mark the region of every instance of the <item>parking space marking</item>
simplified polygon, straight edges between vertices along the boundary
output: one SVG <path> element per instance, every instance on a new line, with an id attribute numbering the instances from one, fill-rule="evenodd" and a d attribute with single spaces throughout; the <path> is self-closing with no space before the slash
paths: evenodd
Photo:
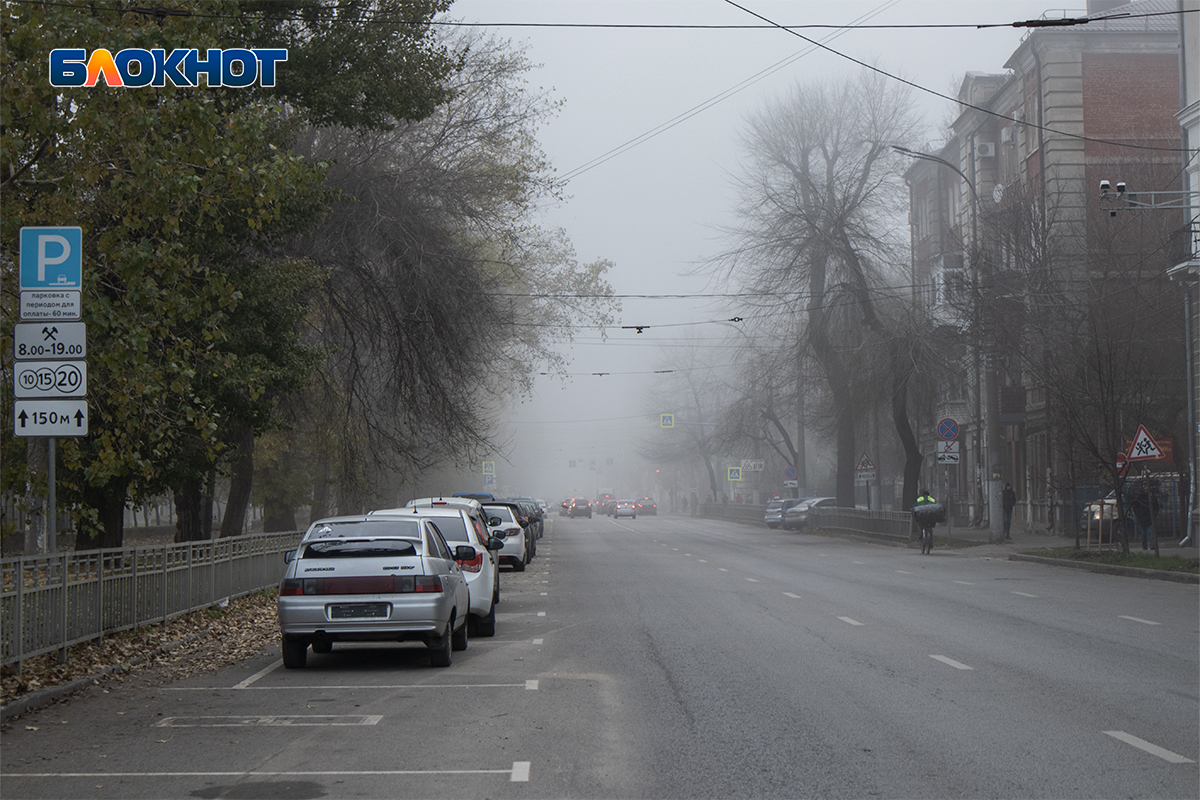
<path id="1" fill-rule="evenodd" d="M 1128 620 L 1136 622 L 1143 624 L 1155 626 L 1161 625 L 1161 623 L 1130 616 L 1123 615 L 1119 615 L 1119 618 Z"/>
<path id="2" fill-rule="evenodd" d="M 0 773 L 0 778 L 103 778 L 120 777 L 129 778 L 146 777 L 150 778 L 173 777 L 231 777 L 238 778 L 283 777 L 394 776 L 429 775 L 465 775 L 508 774 L 512 781 L 528 781 L 531 762 L 513 762 L 513 766 L 507 769 L 413 770 L 374 770 L 282 771 L 251 770 L 247 771 L 129 772 Z"/>
<path id="3" fill-rule="evenodd" d="M 960 670 L 973 670 L 974 668 L 954 660 L 942 655 L 930 655 L 930 658 Z"/>
<path id="4" fill-rule="evenodd" d="M 282 666 L 282 660 L 273 663 L 267 667 L 261 670 L 245 680 L 235 685 L 233 689 L 243 689 L 248 687 L 263 677 Z"/>
<path id="5" fill-rule="evenodd" d="M 211 716 L 168 717 L 154 723 L 153 727 L 247 727 L 254 726 L 277 727 L 329 726 L 353 726 L 376 725 L 383 719 L 382 715 L 255 715 L 233 716 Z"/>
<path id="6" fill-rule="evenodd" d="M 1017 591 L 1012 591 L 1011 593 L 1016 595 L 1025 597 L 1030 598 L 1038 598 L 1038 595 Z"/>
<path id="7" fill-rule="evenodd" d="M 539 690 L 539 682 L 536 678 L 532 680 L 526 680 L 525 685 L 526 690 L 535 691 Z"/>
<path id="8" fill-rule="evenodd" d="M 849 624 L 853 626 L 864 626 L 865 624 L 848 617 L 843 616 L 839 616 L 838 619 Z"/>
<path id="9" fill-rule="evenodd" d="M 784 595 L 791 598 L 796 599 L 800 599 L 802 598 L 798 595 L 788 592 L 783 592 Z"/>
<path id="10" fill-rule="evenodd" d="M 1193 760 L 1153 744 L 1123 731 L 1104 731 L 1105 734 L 1143 751 L 1156 756 L 1171 763 L 1194 763 Z"/>

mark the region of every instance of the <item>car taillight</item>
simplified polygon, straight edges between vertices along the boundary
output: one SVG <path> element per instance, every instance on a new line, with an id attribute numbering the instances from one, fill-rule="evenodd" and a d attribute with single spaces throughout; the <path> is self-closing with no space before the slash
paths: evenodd
<path id="1" fill-rule="evenodd" d="M 338 577 L 293 579 L 284 580 L 279 596 L 327 595 L 413 593 L 443 592 L 443 586 L 439 576 L 413 576 L 386 575 L 380 576 Z"/>
<path id="2" fill-rule="evenodd" d="M 463 570 L 474 573 L 481 572 L 483 561 L 483 553 L 477 550 L 474 558 L 470 560 L 458 560 L 457 562 Z"/>
<path id="3" fill-rule="evenodd" d="M 507 537 L 518 536 L 522 531 L 520 527 L 516 528 L 507 528 L 500 531 L 501 534 Z"/>

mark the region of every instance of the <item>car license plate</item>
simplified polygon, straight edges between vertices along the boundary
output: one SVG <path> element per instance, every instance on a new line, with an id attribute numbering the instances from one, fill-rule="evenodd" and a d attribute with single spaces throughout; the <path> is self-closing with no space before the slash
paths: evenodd
<path id="1" fill-rule="evenodd" d="M 371 618 L 388 618 L 391 607 L 386 603 L 376 603 L 374 604 L 354 604 L 334 605 L 330 606 L 330 619 Z"/>

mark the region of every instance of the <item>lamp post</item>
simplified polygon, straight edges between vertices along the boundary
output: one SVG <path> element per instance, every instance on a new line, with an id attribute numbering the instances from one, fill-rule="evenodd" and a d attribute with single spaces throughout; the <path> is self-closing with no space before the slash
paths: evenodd
<path id="1" fill-rule="evenodd" d="M 989 516 L 989 539 L 994 542 L 1003 540 L 1003 519 L 1001 469 L 1000 456 L 1003 438 L 999 418 L 999 397 L 994 348 L 988 348 L 986 368 L 981 365 L 981 332 L 982 299 L 980 295 L 979 274 L 980 266 L 978 220 L 979 199 L 974 183 L 959 167 L 940 157 L 894 145 L 893 149 L 901 154 L 912 158 L 934 162 L 946 167 L 961 177 L 971 194 L 971 225 L 972 325 L 974 332 L 975 410 L 976 424 L 975 429 L 977 458 L 979 451 L 979 437 L 985 409 L 986 418 L 987 479 L 985 483 Z M 985 398 L 986 408 L 981 410 L 980 395 Z"/>

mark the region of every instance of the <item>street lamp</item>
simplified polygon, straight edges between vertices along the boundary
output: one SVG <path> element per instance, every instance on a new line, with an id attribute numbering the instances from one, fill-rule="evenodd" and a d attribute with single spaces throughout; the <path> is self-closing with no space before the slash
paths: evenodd
<path id="1" fill-rule="evenodd" d="M 940 157 L 892 144 L 893 150 L 908 157 L 935 162 L 948 168 L 961 177 L 971 194 L 971 252 L 973 300 L 974 304 L 972 323 L 975 329 L 976 409 L 976 454 L 979 452 L 978 439 L 981 422 L 980 393 L 985 397 L 987 418 L 986 439 L 988 457 L 987 488 L 989 519 L 989 538 L 992 542 L 1003 540 L 1003 516 L 1000 454 L 1003 440 L 999 417 L 999 395 L 994 352 L 988 352 L 987 368 L 980 370 L 980 332 L 981 299 L 979 291 L 979 246 L 978 215 L 979 199 L 974 183 L 959 167 Z"/>

